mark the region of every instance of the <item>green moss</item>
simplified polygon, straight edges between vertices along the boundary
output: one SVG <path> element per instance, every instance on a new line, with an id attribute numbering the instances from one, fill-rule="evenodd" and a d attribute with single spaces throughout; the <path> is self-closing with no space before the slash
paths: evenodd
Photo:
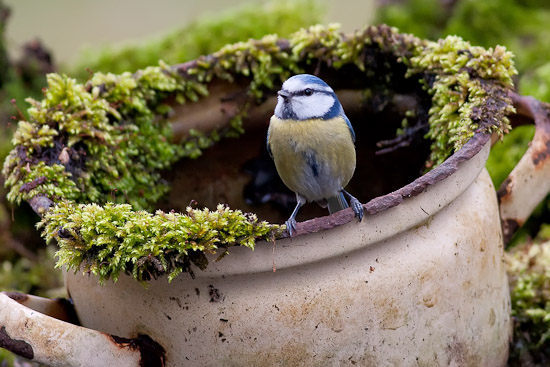
<path id="1" fill-rule="evenodd" d="M 419 36 L 434 39 L 451 35 L 458 35 L 477 45 L 488 47 L 498 44 L 504 45 L 516 55 L 518 68 L 522 72 L 547 62 L 547 56 L 545 52 L 550 35 L 550 31 L 547 25 L 550 21 L 550 8 L 547 2 L 541 1 L 511 0 L 460 0 L 453 2 L 448 2 L 437 0 L 413 0 L 400 4 L 394 4 L 382 7 L 377 15 L 378 21 L 394 26 L 405 32 L 411 32 Z"/>
<path id="2" fill-rule="evenodd" d="M 539 362 L 550 357 L 549 349 L 550 345 L 550 242 L 546 241 L 541 243 L 527 244 L 515 248 L 508 256 L 508 268 L 510 280 L 512 307 L 512 314 L 514 318 L 514 340 L 511 351 L 511 365 L 521 365 L 520 361 L 526 361 Z"/>
<path id="3" fill-rule="evenodd" d="M 550 19 L 550 8 L 534 2 L 530 4 L 523 0 L 487 0 L 482 2 L 473 0 L 462 0 L 457 3 L 452 17 L 444 30 L 445 34 L 459 34 L 468 39 L 472 40 L 481 45 L 486 46 L 497 44 L 504 44 L 516 54 L 518 67 L 522 71 L 532 66 L 547 62 L 547 57 L 544 51 L 547 46 L 547 41 L 550 36 L 550 31 L 547 26 Z"/>
<path id="4" fill-rule="evenodd" d="M 300 70 L 296 65 L 296 60 L 292 59 L 286 51 L 282 51 L 276 35 L 268 35 L 259 40 L 252 40 L 245 42 L 241 42 L 225 46 L 213 55 L 217 61 L 213 64 L 205 66 L 213 71 L 204 76 L 198 80 L 210 80 L 212 76 L 217 75 L 221 77 L 232 81 L 237 74 L 251 79 L 249 87 L 249 92 L 256 100 L 260 101 L 265 91 L 271 90 L 287 78 L 291 72 L 299 72 Z"/>
<path id="5" fill-rule="evenodd" d="M 50 166 L 46 165 L 42 160 L 31 170 L 27 171 L 24 180 L 18 180 L 16 175 L 12 175 L 7 178 L 5 183 L 10 189 L 7 196 L 8 200 L 20 204 L 21 200 L 39 195 L 43 195 L 55 198 L 65 198 L 73 200 L 79 196 L 79 192 L 75 182 L 71 178 L 71 174 L 65 170 L 65 166 L 58 164 L 54 164 Z M 12 161 L 13 157 L 10 155 L 7 159 Z"/>
<path id="6" fill-rule="evenodd" d="M 29 99 L 32 107 L 28 110 L 30 121 L 21 121 L 13 139 L 16 148 L 5 161 L 4 173 L 7 177 L 6 184 L 10 188 L 9 199 L 13 202 L 27 200 L 38 193 L 46 193 L 52 199 L 64 198 L 85 202 L 127 201 L 137 208 L 147 208 L 167 191 L 166 185 L 160 181 L 158 170 L 165 168 L 176 159 L 192 153 L 169 141 L 171 130 L 166 120 L 154 117 L 165 107 L 162 100 L 169 93 L 175 94 L 180 101 L 195 100 L 207 92 L 201 84 L 190 81 L 183 83 L 177 74 L 162 64 L 158 67 L 149 67 L 135 74 L 125 73 L 119 75 L 98 73 L 84 85 L 66 76 L 55 74 L 48 75 L 48 87 L 41 102 Z M 40 176 L 48 179 L 40 190 L 21 190 L 22 186 L 35 181 Z M 47 159 L 59 163 L 53 166 L 58 177 L 42 172 L 45 168 L 42 162 Z M 36 170 L 27 169 L 27 165 L 36 166 Z M 64 177 L 71 177 L 72 181 L 60 180 Z"/>
<path id="7" fill-rule="evenodd" d="M 116 205 L 111 203 L 101 206 L 95 204 L 79 205 L 63 201 L 48 212 L 40 224 L 44 229 L 43 234 L 47 241 L 57 240 L 60 249 L 57 254 L 59 258 L 57 267 L 67 265 L 68 269 L 81 270 L 97 275 L 101 282 L 110 279 L 116 281 L 121 272 L 131 273 L 135 279 L 141 282 L 167 273 L 169 281 L 183 271 L 190 271 L 191 262 L 201 269 L 205 268 L 208 262 L 203 254 L 214 254 L 219 251 L 224 252 L 230 247 L 236 245 L 245 246 L 253 249 L 257 239 L 275 238 L 281 234 L 283 227 L 262 222 L 253 214 L 245 214 L 238 210 L 231 210 L 220 203 L 215 211 L 187 208 L 186 214 L 158 212 L 154 215 L 144 211 L 135 211 L 127 204 Z"/>
<path id="8" fill-rule="evenodd" d="M 38 193 L 47 193 L 53 200 L 64 198 L 80 201 L 104 202 L 108 200 L 128 200 L 137 208 L 147 207 L 165 193 L 167 188 L 159 179 L 158 169 L 163 168 L 184 153 L 180 147 L 168 142 L 170 130 L 166 122 L 155 122 L 154 111 L 160 106 L 159 96 L 170 88 L 176 89 L 172 76 L 164 73 L 161 67 L 145 70 L 141 75 L 133 76 L 128 73 L 117 76 L 110 74 L 97 74 L 85 85 L 79 84 L 73 79 L 57 74 L 48 74 L 48 87 L 43 101 L 28 100 L 32 106 L 29 110 L 30 121 L 21 121 L 13 139 L 16 147 L 5 161 L 4 170 L 6 185 L 10 188 L 9 199 L 13 202 L 27 200 Z M 40 189 L 26 190 L 20 189 L 33 182 L 40 177 L 47 178 Z M 54 172 L 45 172 L 44 160 L 54 163 L 49 170 Z M 37 167 L 30 171 L 27 166 Z M 177 90 L 184 93 L 188 90 Z M 150 187 L 151 182 L 157 183 Z"/>
<path id="9" fill-rule="evenodd" d="M 544 101 L 550 102 L 550 77 L 547 53 L 547 41 L 550 36 L 548 25 L 550 21 L 550 9 L 548 2 L 536 0 L 488 0 L 484 1 L 464 0 L 449 2 L 437 0 L 412 0 L 381 7 L 377 15 L 378 21 L 393 25 L 406 32 L 412 32 L 421 37 L 438 38 L 447 35 L 458 35 L 468 40 L 473 44 L 489 47 L 498 44 L 504 45 L 516 55 L 515 59 L 520 75 L 518 87 L 521 94 L 534 96 Z M 491 173 L 495 171 L 497 176 L 491 175 L 496 186 L 502 181 L 499 172 L 510 172 L 521 156 L 513 154 L 518 158 L 513 160 L 508 156 L 503 156 L 505 149 L 494 149 L 491 154 L 489 169 Z M 508 141 L 514 141 L 514 146 L 507 144 L 513 152 L 522 150 L 529 142 L 529 134 L 522 135 L 525 139 L 512 138 Z"/>
<path id="10" fill-rule="evenodd" d="M 273 239 L 283 227 L 258 222 L 254 215 L 233 211 L 221 206 L 215 212 L 190 210 L 187 215 L 158 212 L 151 214 L 140 209 L 149 209 L 169 188 L 160 180 L 160 171 L 183 157 L 193 158 L 222 138 L 237 136 L 243 132 L 242 120 L 251 104 L 264 101 L 266 92 L 273 93 L 290 74 L 322 68 L 351 68 L 375 84 L 383 83 L 390 89 L 394 81 L 406 78 L 417 92 L 422 93 L 422 86 L 432 95 L 431 131 L 428 137 L 434 140 L 431 165 L 439 163 L 461 146 L 477 130 L 504 133 L 508 128 L 506 115 L 512 109 L 504 91 L 511 86 L 511 76 L 515 72 L 508 53 L 501 47 L 487 50 L 474 47 L 458 38 L 448 38 L 437 43 L 424 41 L 385 26 L 367 28 L 345 36 L 334 24 L 301 30 L 285 40 L 272 35 L 223 47 L 220 51 L 185 65 L 149 67 L 134 73 L 110 74 L 96 73 L 84 85 L 64 75 L 52 74 L 48 76 L 49 85 L 42 101 L 30 100 L 29 121 L 22 121 L 14 138 L 15 148 L 5 162 L 4 169 L 12 202 L 27 200 L 38 194 L 47 195 L 56 205 L 42 218 L 43 235 L 51 242 L 54 238 L 60 245 L 59 264 L 96 273 L 101 280 L 116 279 L 121 272 L 131 273 L 139 281 L 168 272 L 170 280 L 182 271 L 190 271 L 190 264 L 205 267 L 205 254 L 234 245 L 253 247 L 255 239 Z M 167 117 L 172 109 L 165 101 L 174 100 L 180 103 L 194 103 L 207 95 L 209 83 L 215 79 L 248 82 L 248 98 L 234 117 L 214 131 L 192 130 L 182 142 L 173 142 Z M 376 60 L 381 70 L 371 70 L 371 60 Z"/>
<path id="11" fill-rule="evenodd" d="M 427 84 L 428 91 L 433 96 L 429 119 L 430 129 L 426 137 L 432 140 L 430 161 L 428 166 L 440 164 L 453 152 L 459 149 L 479 130 L 498 133 L 501 137 L 510 130 L 510 123 L 507 116 L 515 111 L 505 89 L 513 88 L 512 76 L 517 73 L 512 60 L 512 54 L 500 46 L 488 49 L 472 46 L 461 38 L 456 36 L 450 36 L 437 42 L 430 42 L 416 55 L 411 58 L 411 73 L 429 70 L 435 73 L 435 79 L 431 85 Z M 490 84 L 484 81 L 493 81 Z"/>

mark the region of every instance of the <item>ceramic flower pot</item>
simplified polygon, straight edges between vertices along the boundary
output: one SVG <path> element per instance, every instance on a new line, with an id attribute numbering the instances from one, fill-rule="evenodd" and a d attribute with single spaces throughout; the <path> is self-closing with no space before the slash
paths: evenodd
<path id="1" fill-rule="evenodd" d="M 180 274 L 169 283 L 165 277 L 149 280 L 146 288 L 127 275 L 101 286 L 95 276 L 66 270 L 65 283 L 76 313 L 62 303 L 14 293 L 0 293 L 0 345 L 25 357 L 55 366 L 137 365 L 166 366 L 339 366 L 343 365 L 408 366 L 506 366 L 511 330 L 509 290 L 503 259 L 504 244 L 550 189 L 550 125 L 547 106 L 533 99 L 508 92 L 517 110 L 516 120 L 533 120 L 538 128 L 529 149 L 497 195 L 484 166 L 491 146 L 492 132 L 480 129 L 457 151 L 436 168 L 381 195 L 374 195 L 364 205 L 365 219 L 358 223 L 351 209 L 297 223 L 296 236 L 257 243 L 254 252 L 245 247 L 232 247 L 223 259 L 208 254 L 209 265 L 203 270 Z M 232 164 L 240 167 L 242 158 L 229 159 L 228 152 L 238 152 L 265 134 L 265 123 L 245 140 L 227 141 L 219 152 L 204 153 L 204 163 L 187 163 L 188 172 L 201 172 L 214 176 L 213 184 L 199 183 L 195 191 L 199 202 L 218 202 L 221 195 L 231 202 L 242 200 L 242 176 L 235 176 Z M 358 177 L 352 185 L 356 190 L 371 189 L 365 178 L 372 173 L 361 162 L 365 141 L 360 139 L 362 128 L 358 128 Z M 169 202 L 177 202 L 182 190 L 194 184 L 190 174 L 176 175 Z M 404 178 L 410 161 L 397 161 L 380 176 Z M 274 103 L 269 99 L 248 114 L 264 121 Z M 28 201 L 41 214 L 48 209 L 48 197 L 36 196 Z M 203 116 L 213 111 L 186 107 L 186 116 Z M 347 112 L 353 108 L 353 97 L 341 99 Z M 174 131 L 186 130 L 175 122 Z M 59 236 L 68 236 L 60 229 Z"/>
<path id="2" fill-rule="evenodd" d="M 197 272 L 194 279 L 187 275 L 177 278 L 169 284 L 163 279 L 152 282 L 147 291 L 128 276 L 101 288 L 95 278 L 70 272 L 66 274 L 66 285 L 83 326 L 115 335 L 134 337 L 140 334 L 148 335 L 166 350 L 167 366 L 247 366 L 334 366 L 349 365 L 378 366 L 505 365 L 511 332 L 509 292 L 503 259 L 503 246 L 497 199 L 490 179 L 483 167 L 490 146 L 487 141 L 478 153 L 460 165 L 458 171 L 442 181 L 426 187 L 421 194 L 367 218 L 364 223 L 358 223 L 348 214 L 329 219 L 342 224 L 331 229 L 260 245 L 252 252 L 243 248 L 232 250 L 228 259 L 210 265 L 205 272 Z"/>
<path id="3" fill-rule="evenodd" d="M 515 211 L 521 190 L 540 196 L 541 184 L 549 181 L 532 171 L 520 189 L 510 182 L 525 181 L 513 172 L 508 183 L 507 199 L 499 206 L 494 188 L 484 167 L 490 144 L 489 135 L 478 135 L 440 167 L 394 193 L 370 201 L 364 207 L 370 215 L 361 224 L 354 221 L 352 213 L 344 212 L 303 223 L 297 228 L 310 234 L 258 245 L 254 252 L 244 248 L 232 249 L 229 261 L 214 262 L 203 272 L 178 277 L 170 284 L 164 279 L 152 280 L 147 290 L 127 276 L 101 287 L 94 277 L 66 272 L 66 285 L 82 326 L 67 323 L 71 318 L 59 311 L 61 304 L 30 296 L 14 294 L 0 294 L 3 345 L 23 356 L 56 366 L 98 365 L 138 366 L 145 357 L 170 366 L 191 365 L 412 365 L 434 366 L 451 365 L 505 366 L 511 333 L 510 304 L 504 264 L 501 223 L 510 223 L 512 218 L 500 216 Z M 547 122 L 538 126 L 534 141 L 516 171 L 537 167 L 548 176 L 547 158 L 539 162 L 541 141 L 548 140 Z M 517 106 L 537 109 L 538 104 L 532 102 Z M 159 345 L 142 342 L 145 334 Z"/>

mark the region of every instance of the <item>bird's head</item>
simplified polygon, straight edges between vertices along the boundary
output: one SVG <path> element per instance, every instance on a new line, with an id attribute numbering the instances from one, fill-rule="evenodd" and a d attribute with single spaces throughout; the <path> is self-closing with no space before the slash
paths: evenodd
<path id="1" fill-rule="evenodd" d="M 341 105 L 336 95 L 331 87 L 321 79 L 315 76 L 307 74 L 300 74 L 291 77 L 284 82 L 281 89 L 278 93 L 278 102 L 275 111 L 275 116 L 281 119 L 304 120 L 316 118 L 327 119 L 331 119 L 343 113 Z"/>

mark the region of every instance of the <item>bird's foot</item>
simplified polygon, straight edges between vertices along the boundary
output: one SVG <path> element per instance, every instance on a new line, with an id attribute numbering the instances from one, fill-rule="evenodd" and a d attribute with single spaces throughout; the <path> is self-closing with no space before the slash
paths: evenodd
<path id="1" fill-rule="evenodd" d="M 293 218 L 289 218 L 285 223 L 287 231 L 289 236 L 292 237 L 296 229 L 296 220 Z"/>
<path id="2" fill-rule="evenodd" d="M 362 205 L 359 201 L 359 200 L 352 196 L 351 195 L 350 201 L 350 205 L 355 214 L 355 217 L 357 217 L 359 221 L 360 222 L 361 222 L 364 214 L 364 209 Z"/>
<path id="3" fill-rule="evenodd" d="M 361 222 L 364 214 L 364 209 L 362 205 L 357 198 L 356 198 L 343 189 L 342 193 L 349 198 L 351 208 L 355 214 L 355 217 L 357 217 L 359 221 L 360 222 Z"/>

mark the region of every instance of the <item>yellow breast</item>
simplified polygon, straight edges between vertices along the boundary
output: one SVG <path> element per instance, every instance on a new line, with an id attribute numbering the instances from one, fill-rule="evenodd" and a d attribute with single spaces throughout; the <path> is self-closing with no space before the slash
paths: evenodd
<path id="1" fill-rule="evenodd" d="M 324 199 L 335 195 L 346 186 L 353 175 L 356 163 L 355 149 L 350 130 L 345 120 L 341 118 L 336 118 L 328 120 L 315 119 L 299 121 L 289 120 L 282 120 L 274 116 L 270 120 L 268 141 L 278 173 L 285 184 L 293 191 L 303 196 L 310 201 Z"/>

